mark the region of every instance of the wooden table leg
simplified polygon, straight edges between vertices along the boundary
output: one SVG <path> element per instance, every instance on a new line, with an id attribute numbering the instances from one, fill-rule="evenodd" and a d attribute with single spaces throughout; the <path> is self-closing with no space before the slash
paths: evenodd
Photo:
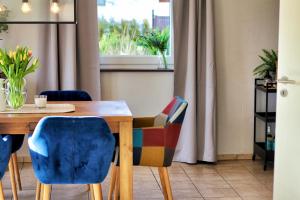
<path id="1" fill-rule="evenodd" d="M 125 200 L 132 200 L 133 198 L 133 157 L 132 136 L 132 121 L 127 121 L 129 122 L 120 122 L 120 130 L 119 134 L 120 140 L 120 199 Z"/>

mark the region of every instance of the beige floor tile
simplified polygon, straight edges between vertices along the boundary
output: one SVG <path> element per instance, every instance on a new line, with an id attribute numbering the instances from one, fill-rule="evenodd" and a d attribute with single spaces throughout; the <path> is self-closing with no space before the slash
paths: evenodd
<path id="1" fill-rule="evenodd" d="M 261 197 L 272 197 L 272 192 L 264 186 L 262 185 L 252 186 L 254 185 L 247 185 L 249 186 L 234 187 L 235 191 L 243 198 Z"/>
<path id="2" fill-rule="evenodd" d="M 220 180 L 203 180 L 193 181 L 194 185 L 199 189 L 212 188 L 231 188 L 231 187 L 227 182 L 222 179 Z"/>
<path id="3" fill-rule="evenodd" d="M 193 188 L 189 189 L 180 189 L 172 190 L 174 198 L 178 199 L 189 198 L 202 198 L 201 194 L 199 193 L 197 189 Z"/>
<path id="4" fill-rule="evenodd" d="M 189 176 L 192 181 L 214 181 L 212 180 L 217 181 L 221 181 L 223 180 L 222 176 L 221 176 L 218 174 L 211 173 L 209 174 L 201 174 Z"/>
<path id="5" fill-rule="evenodd" d="M 243 180 L 229 180 L 227 181 L 233 188 L 240 187 L 257 186 L 264 186 L 259 180 L 255 179 L 245 179 Z"/>
<path id="6" fill-rule="evenodd" d="M 231 197 L 217 198 L 212 197 L 212 199 L 210 196 L 209 198 L 205 198 L 205 200 L 243 200 L 239 197 Z"/>
<path id="7" fill-rule="evenodd" d="M 265 197 L 261 196 L 259 197 L 244 197 L 243 200 L 271 200 L 274 198 L 270 197 Z"/>
<path id="8" fill-rule="evenodd" d="M 249 200 L 268 200 L 272 199 L 273 175 L 273 170 L 263 171 L 261 162 L 245 161 L 223 161 L 215 165 L 204 164 L 192 165 L 181 163 L 175 163 L 168 168 L 174 199 L 187 200 L 238 200 L 242 199 Z M 157 168 L 143 167 L 134 167 L 134 199 L 153 200 L 164 199 L 159 185 L 160 181 Z M 87 200 L 89 196 L 86 185 L 54 185 L 53 190 L 52 199 L 65 200 Z M 35 193 L 36 182 L 31 164 L 26 163 L 18 165 L 21 169 L 21 179 L 24 190 L 19 193 L 19 200 L 25 200 L 34 199 Z M 10 180 L 8 173 L 6 173 L 2 180 L 5 194 L 8 200 L 12 199 Z M 106 200 L 110 181 L 110 176 L 108 175 L 102 184 L 104 198 Z"/>
<path id="9" fill-rule="evenodd" d="M 229 197 L 227 198 L 231 197 L 229 198 L 235 197 L 239 197 L 238 195 L 233 189 L 229 188 L 203 188 L 205 189 L 200 189 L 200 191 L 201 195 L 205 198 L 209 197 L 220 198 Z"/>
<path id="10" fill-rule="evenodd" d="M 243 180 L 247 179 L 248 180 L 255 179 L 255 177 L 248 171 L 244 171 L 246 172 L 220 172 L 220 175 L 226 180 Z"/>
<path id="11" fill-rule="evenodd" d="M 140 190 L 134 189 L 133 196 L 134 194 L 134 199 L 143 199 L 141 198 L 148 199 L 163 199 L 163 195 L 160 189 L 156 190 L 146 189 L 148 190 L 138 189 Z"/>

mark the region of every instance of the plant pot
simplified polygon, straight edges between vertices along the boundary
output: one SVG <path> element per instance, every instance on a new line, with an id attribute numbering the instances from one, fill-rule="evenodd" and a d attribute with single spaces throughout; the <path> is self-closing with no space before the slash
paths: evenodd
<path id="1" fill-rule="evenodd" d="M 25 88 L 26 84 L 26 80 L 23 78 L 20 79 L 18 78 L 14 79 L 7 79 L 6 82 L 6 87 L 5 91 L 6 95 L 6 100 L 9 107 L 16 110 L 22 108 L 26 101 L 27 95 L 26 89 Z"/>

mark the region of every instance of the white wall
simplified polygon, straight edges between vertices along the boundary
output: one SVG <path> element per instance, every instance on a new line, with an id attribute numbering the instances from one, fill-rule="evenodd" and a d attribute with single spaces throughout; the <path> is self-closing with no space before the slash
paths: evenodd
<path id="1" fill-rule="evenodd" d="M 252 71 L 259 63 L 258 56 L 263 48 L 269 49 L 270 48 L 277 49 L 278 41 L 279 0 L 215 0 L 215 16 L 216 38 L 216 55 L 218 90 L 218 120 L 217 124 L 218 136 L 218 154 L 251 154 L 253 142 L 253 113 L 254 79 L 252 75 Z"/>
<path id="2" fill-rule="evenodd" d="M 132 112 L 134 116 L 153 116 L 161 112 L 165 105 L 169 102 L 173 95 L 173 72 L 112 72 L 102 72 L 101 75 L 101 90 L 103 100 L 113 100 L 122 99 L 127 101 Z"/>

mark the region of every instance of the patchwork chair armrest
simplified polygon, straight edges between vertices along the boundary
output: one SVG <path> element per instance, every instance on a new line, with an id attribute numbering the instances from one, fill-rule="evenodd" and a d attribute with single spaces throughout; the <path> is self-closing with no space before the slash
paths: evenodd
<path id="1" fill-rule="evenodd" d="M 133 121 L 133 128 L 151 127 L 154 125 L 154 117 L 141 117 L 139 118 L 134 118 Z"/>

